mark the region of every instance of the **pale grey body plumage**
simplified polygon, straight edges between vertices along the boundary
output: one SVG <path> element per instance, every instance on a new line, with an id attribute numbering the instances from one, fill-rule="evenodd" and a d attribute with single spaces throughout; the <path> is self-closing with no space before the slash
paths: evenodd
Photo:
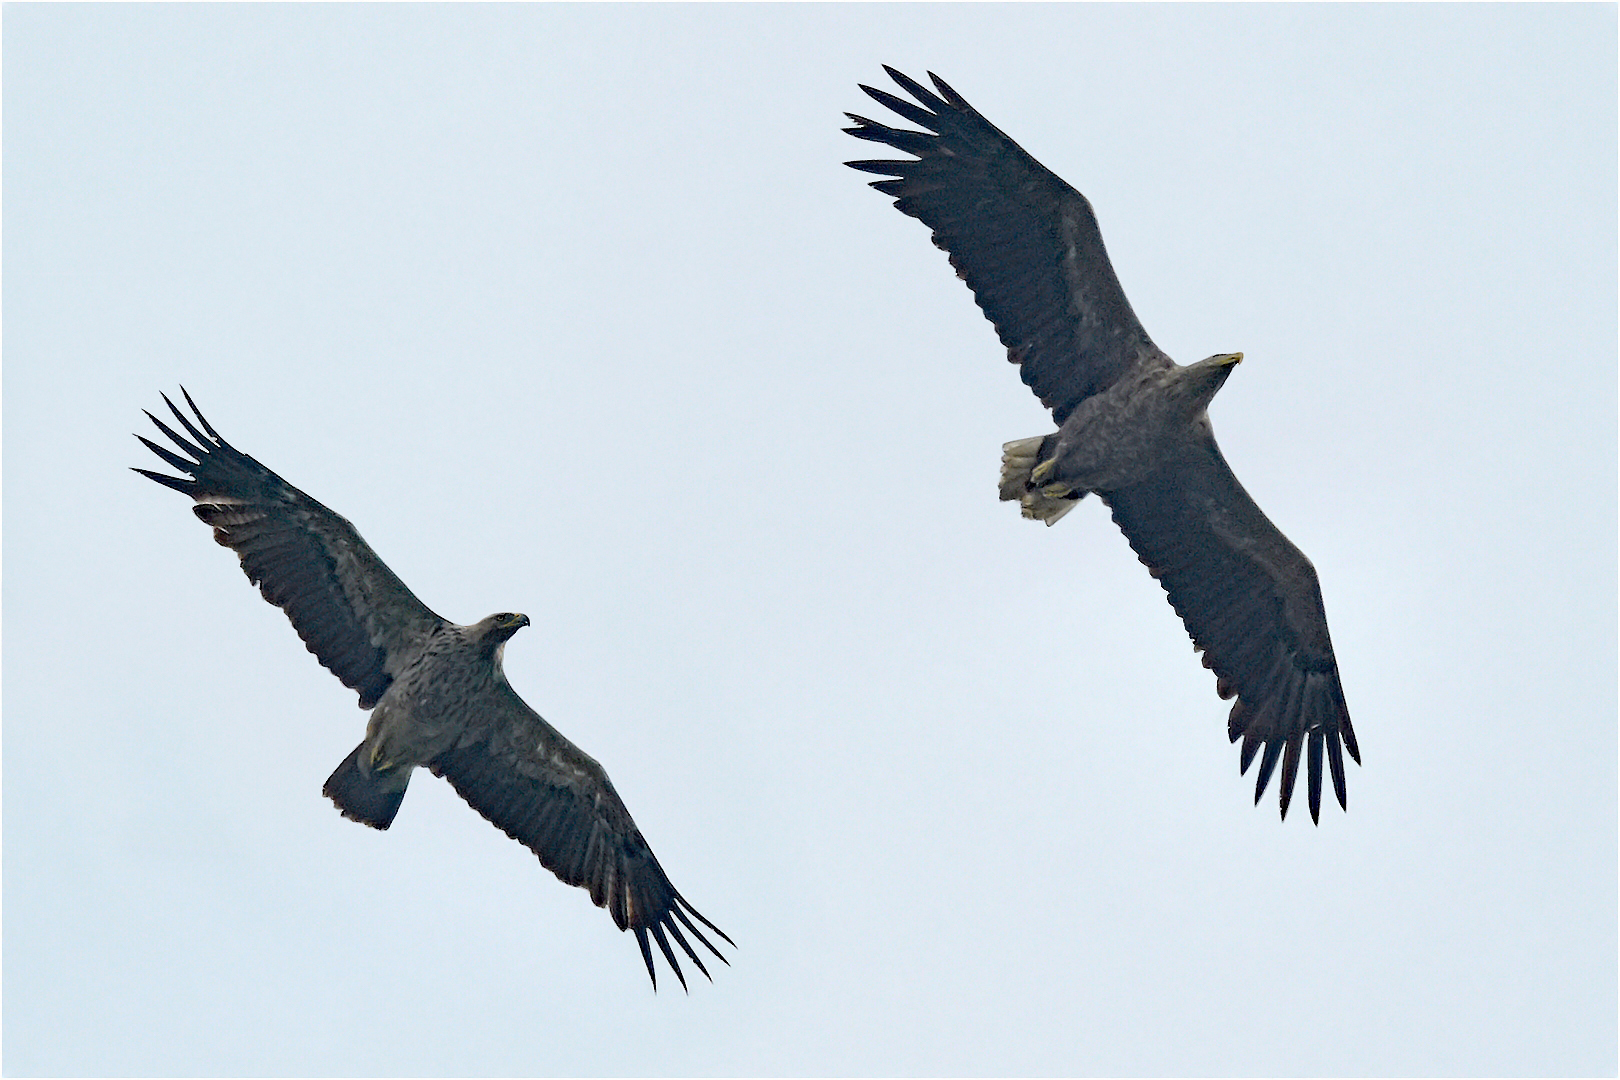
<path id="1" fill-rule="evenodd" d="M 669 937 L 706 976 L 708 972 L 681 929 L 725 961 L 692 919 L 731 942 L 675 891 L 601 766 L 542 719 L 509 685 L 502 667 L 505 641 L 531 621 L 521 613 L 498 613 L 466 627 L 443 619 L 424 605 L 375 554 L 350 523 L 220 438 L 186 395 L 197 424 L 164 398 L 190 440 L 147 414 L 189 459 L 143 438 L 141 442 L 186 477 L 134 470 L 195 500 L 195 514 L 214 529 L 215 540 L 237 552 L 244 571 L 270 602 L 283 609 L 312 654 L 359 695 L 360 707 L 372 709 L 365 738 L 329 778 L 323 790 L 346 816 L 381 830 L 390 826 L 417 766 L 446 778 L 461 796 L 493 824 L 531 849 L 562 881 L 585 888 L 622 929 L 634 931 L 648 972 L 656 986 L 649 934 L 685 986 Z"/>
<path id="2" fill-rule="evenodd" d="M 931 74 L 933 91 L 890 67 L 885 70 L 913 100 L 862 85 L 868 96 L 925 130 L 897 129 L 851 113 L 849 134 L 914 155 L 910 160 L 852 160 L 850 167 L 885 177 L 870 186 L 894 198 L 896 209 L 925 223 L 991 322 L 1024 380 L 1051 411 L 1059 431 L 1004 445 L 1000 498 L 1020 502 L 1024 515 L 1053 524 L 1089 492 L 1101 496 L 1142 562 L 1162 584 L 1225 698 L 1236 698 L 1228 719 L 1229 738 L 1242 741 L 1240 768 L 1244 773 L 1262 750 L 1255 790 L 1256 802 L 1280 762 L 1279 807 L 1286 816 L 1300 762 L 1307 764 L 1310 816 L 1318 818 L 1324 753 L 1340 806 L 1346 803 L 1342 748 L 1360 760 L 1329 635 L 1315 570 L 1308 559 L 1269 521 L 1239 484 L 1217 447 L 1206 408 L 1242 354 L 1222 354 L 1183 368 L 1157 348 L 1136 318 L 1115 275 L 1089 202 L 983 117 L 944 81 Z M 1034 657 L 1043 672 L 1049 659 Z"/>
<path id="3" fill-rule="evenodd" d="M 405 663 L 402 671 L 376 705 L 369 718 L 366 737 L 367 759 L 373 769 L 391 769 L 406 765 L 425 765 L 457 743 L 473 714 L 496 714 L 512 708 L 503 668 L 505 640 L 489 644 L 501 616 L 496 615 L 470 626 L 447 624 L 437 629 Z"/>

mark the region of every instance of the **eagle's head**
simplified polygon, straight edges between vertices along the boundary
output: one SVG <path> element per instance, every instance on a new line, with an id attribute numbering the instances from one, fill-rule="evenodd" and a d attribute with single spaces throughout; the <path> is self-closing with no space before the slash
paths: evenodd
<path id="1" fill-rule="evenodd" d="M 488 616 L 478 624 L 482 639 L 495 643 L 503 643 L 522 628 L 531 625 L 531 621 L 527 615 L 519 613 L 504 612 Z"/>
<path id="2" fill-rule="evenodd" d="M 1218 354 L 1182 369 L 1178 381 L 1195 413 L 1205 409 L 1232 372 L 1236 365 L 1243 360 L 1243 352 Z"/>

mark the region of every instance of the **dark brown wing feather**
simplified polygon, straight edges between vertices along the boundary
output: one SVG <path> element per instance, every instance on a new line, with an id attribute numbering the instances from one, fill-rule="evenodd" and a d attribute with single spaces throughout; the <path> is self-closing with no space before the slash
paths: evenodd
<path id="1" fill-rule="evenodd" d="M 1090 203 L 979 114 L 944 81 L 929 73 L 940 97 L 887 65 L 887 73 L 924 107 L 862 84 L 862 91 L 927 132 L 894 129 L 854 114 L 847 114 L 856 125 L 845 132 L 918 156 L 916 161 L 861 160 L 845 163 L 861 171 L 894 177 L 870 185 L 895 199 L 896 208 L 928 225 L 992 323 L 1022 377 L 1061 424 L 1082 400 L 1108 387 L 1138 363 L 1168 365 L 1135 316 L 1113 271 Z"/>
<path id="2" fill-rule="evenodd" d="M 666 935 L 670 935 L 706 978 L 709 972 L 682 932 L 682 927 L 725 964 L 726 959 L 693 922 L 693 918 L 731 945 L 731 939 L 691 906 L 672 885 L 600 765 L 562 736 L 503 683 L 495 715 L 478 717 L 457 745 L 427 764 L 436 775 L 444 776 L 468 803 L 509 836 L 525 845 L 564 882 L 587 889 L 594 903 L 607 909 L 621 930 L 633 930 L 655 988 L 656 974 L 648 940 L 650 933 L 683 986 L 687 983 Z"/>
<path id="3" fill-rule="evenodd" d="M 220 438 L 185 394 L 201 431 L 165 396 L 169 409 L 194 441 L 189 441 L 147 412 L 157 427 L 193 460 L 188 460 L 138 435 L 142 442 L 172 467 L 189 475 L 177 477 L 141 469 L 133 470 L 195 499 L 194 514 L 214 528 L 215 540 L 238 553 L 243 570 L 268 601 L 283 609 L 311 653 L 346 685 L 358 692 L 362 708 L 374 706 L 399 670 L 399 657 L 417 649 L 444 621 L 420 602 L 374 553 L 350 523 Z"/>
<path id="4" fill-rule="evenodd" d="M 1131 545 L 1163 587 L 1203 656 L 1203 663 L 1217 674 L 1220 697 L 1237 699 L 1229 716 L 1229 738 L 1243 738 L 1239 771 L 1246 772 L 1260 747 L 1264 748 L 1254 796 L 1258 803 L 1280 755 L 1283 766 L 1279 795 L 1284 817 L 1289 806 L 1303 747 L 1308 739 L 1308 796 L 1313 822 L 1319 818 L 1322 753 L 1325 745 L 1337 800 L 1347 804 L 1341 744 L 1360 762 L 1332 648 L 1316 573 L 1310 561 L 1268 520 L 1231 473 L 1205 422 L 1189 452 L 1165 465 L 1149 481 L 1102 495 Z"/>

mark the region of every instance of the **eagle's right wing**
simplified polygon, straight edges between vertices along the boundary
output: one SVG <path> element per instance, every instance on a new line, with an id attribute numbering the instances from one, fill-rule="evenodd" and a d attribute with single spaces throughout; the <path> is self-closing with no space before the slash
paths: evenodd
<path id="1" fill-rule="evenodd" d="M 669 880 L 601 766 L 536 714 L 503 679 L 495 685 L 491 701 L 476 710 L 459 742 L 426 764 L 434 773 L 447 779 L 461 796 L 495 826 L 530 849 L 563 882 L 587 889 L 595 905 L 605 907 L 621 930 L 633 930 L 655 988 L 656 974 L 648 940 L 650 933 L 683 986 L 686 982 L 666 931 L 707 978 L 705 965 L 682 933 L 682 926 L 722 962 L 729 963 L 692 920 L 696 920 L 731 945 L 731 939 L 687 902 Z"/>
<path id="2" fill-rule="evenodd" d="M 423 604 L 376 555 L 349 522 L 221 439 L 185 394 L 201 431 L 164 395 L 165 402 L 196 443 L 187 440 L 148 412 L 155 425 L 195 461 L 186 459 L 145 438 L 136 436 L 166 463 L 189 476 L 177 477 L 142 469 L 132 470 L 195 499 L 194 513 L 213 528 L 216 541 L 238 553 L 243 570 L 268 601 L 283 609 L 311 653 L 346 685 L 358 692 L 363 709 L 376 704 L 406 660 L 446 622 Z"/>
<path id="3" fill-rule="evenodd" d="M 1138 364 L 1167 365 L 1171 362 L 1154 346 L 1130 307 L 1108 257 L 1090 202 L 978 113 L 944 81 L 931 74 L 938 96 L 887 65 L 887 73 L 923 107 L 862 84 L 865 94 L 927 131 L 898 130 L 852 113 L 846 133 L 916 155 L 918 160 L 866 160 L 846 162 L 853 169 L 893 177 L 870 185 L 895 199 L 896 208 L 926 224 L 995 327 L 1012 361 L 1060 426 L 1082 400 L 1108 387 Z"/>

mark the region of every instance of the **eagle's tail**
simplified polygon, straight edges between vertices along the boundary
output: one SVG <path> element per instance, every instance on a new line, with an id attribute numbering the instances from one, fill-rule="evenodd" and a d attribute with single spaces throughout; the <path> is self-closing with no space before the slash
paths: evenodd
<path id="1" fill-rule="evenodd" d="M 1056 450 L 1058 432 L 1049 435 L 1012 441 L 1004 444 L 999 486 L 1001 501 L 1019 501 L 1024 518 L 1043 521 L 1049 526 L 1054 524 L 1074 507 L 1085 492 L 1059 496 L 1046 495 L 1037 485 L 1032 475 Z"/>
<path id="2" fill-rule="evenodd" d="M 324 785 L 323 792 L 342 812 L 345 817 L 378 829 L 388 829 L 403 800 L 412 770 L 408 768 L 374 772 L 362 764 L 361 757 L 368 747 L 363 741 L 338 767 Z"/>

